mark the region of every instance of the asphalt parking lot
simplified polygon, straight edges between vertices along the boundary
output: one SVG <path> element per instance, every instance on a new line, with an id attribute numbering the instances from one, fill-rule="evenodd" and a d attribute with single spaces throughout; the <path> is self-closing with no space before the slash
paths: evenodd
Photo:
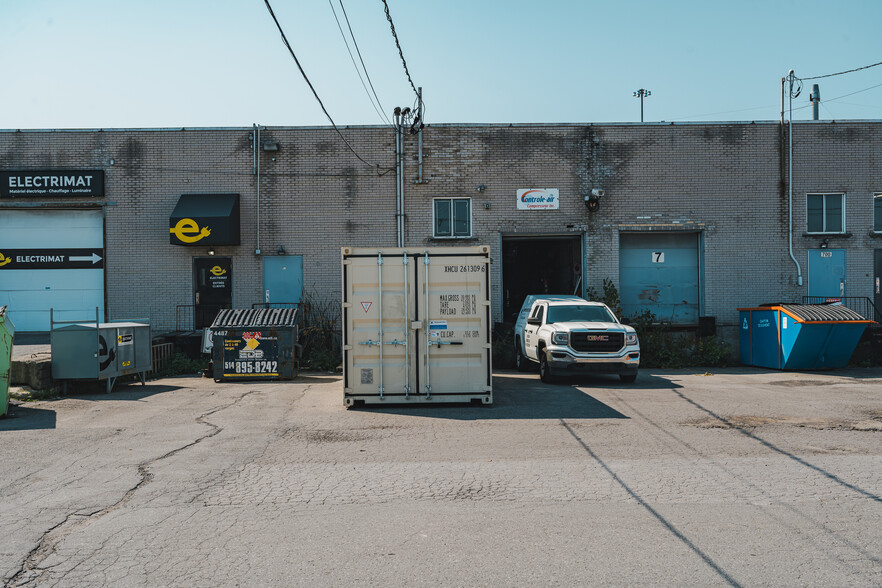
<path id="1" fill-rule="evenodd" d="M 747 585 L 879 586 L 882 582 L 882 369 L 862 369 L 815 373 L 772 372 L 748 368 L 713 371 L 643 371 L 634 385 L 603 376 L 548 387 L 535 374 L 495 373 L 494 406 L 387 406 L 344 410 L 340 376 L 307 373 L 290 383 L 219 383 L 195 377 L 172 378 L 119 388 L 111 394 L 14 404 L 9 418 L 0 421 L 0 573 L 6 585 L 239 586 L 296 585 L 492 586 L 537 585 Z"/>

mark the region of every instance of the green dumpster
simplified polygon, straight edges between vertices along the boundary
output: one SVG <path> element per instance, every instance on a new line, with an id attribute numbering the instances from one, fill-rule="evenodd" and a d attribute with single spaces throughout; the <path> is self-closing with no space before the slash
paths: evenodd
<path id="1" fill-rule="evenodd" d="M 5 417 L 8 410 L 8 395 L 10 379 L 11 358 L 14 332 L 14 326 L 6 311 L 7 307 L 3 305 L 0 309 L 0 417 Z"/>

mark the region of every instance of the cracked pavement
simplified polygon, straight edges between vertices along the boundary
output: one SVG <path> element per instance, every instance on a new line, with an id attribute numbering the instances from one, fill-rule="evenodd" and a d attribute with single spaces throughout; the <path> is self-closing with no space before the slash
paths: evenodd
<path id="1" fill-rule="evenodd" d="M 541 384 L 535 374 L 496 373 L 493 406 L 387 406 L 345 410 L 340 377 L 305 373 L 292 382 L 219 383 L 194 377 L 171 378 L 140 386 L 121 386 L 112 394 L 17 404 L 0 426 L 0 573 L 6 586 L 159 585 L 561 585 L 590 584 L 870 586 L 882 584 L 882 369 L 811 373 L 766 372 L 744 368 L 706 375 L 688 371 L 643 371 L 634 385 L 603 376 L 552 386 Z"/>

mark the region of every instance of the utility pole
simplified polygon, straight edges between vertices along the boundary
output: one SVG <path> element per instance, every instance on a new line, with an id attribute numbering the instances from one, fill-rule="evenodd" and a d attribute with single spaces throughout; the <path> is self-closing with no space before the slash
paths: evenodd
<path id="1" fill-rule="evenodd" d="M 633 92 L 633 97 L 639 97 L 640 99 L 641 110 L 640 123 L 644 122 L 644 98 L 651 96 L 651 91 L 642 88 L 637 91 Z"/>

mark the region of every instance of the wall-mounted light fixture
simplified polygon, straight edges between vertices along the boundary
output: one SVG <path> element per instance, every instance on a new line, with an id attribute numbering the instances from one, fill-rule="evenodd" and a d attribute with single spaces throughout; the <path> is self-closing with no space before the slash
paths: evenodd
<path id="1" fill-rule="evenodd" d="M 479 193 L 483 193 L 486 189 L 486 185 L 480 184 L 482 185 L 478 185 L 476 189 Z"/>
<path id="2" fill-rule="evenodd" d="M 283 245 L 279 245 L 278 249 L 277 254 L 281 256 L 286 254 L 286 251 Z"/>
<path id="3" fill-rule="evenodd" d="M 824 238 L 821 243 L 820 246 L 820 248 L 824 249 L 828 248 L 829 244 L 829 240 L 828 238 Z"/>
<path id="4" fill-rule="evenodd" d="M 208 255 L 210 256 L 214 256 L 215 254 L 215 250 L 212 248 L 208 250 Z"/>
<path id="5" fill-rule="evenodd" d="M 279 151 L 279 143 L 275 141 L 264 141 L 262 144 L 262 149 L 265 151 Z"/>

